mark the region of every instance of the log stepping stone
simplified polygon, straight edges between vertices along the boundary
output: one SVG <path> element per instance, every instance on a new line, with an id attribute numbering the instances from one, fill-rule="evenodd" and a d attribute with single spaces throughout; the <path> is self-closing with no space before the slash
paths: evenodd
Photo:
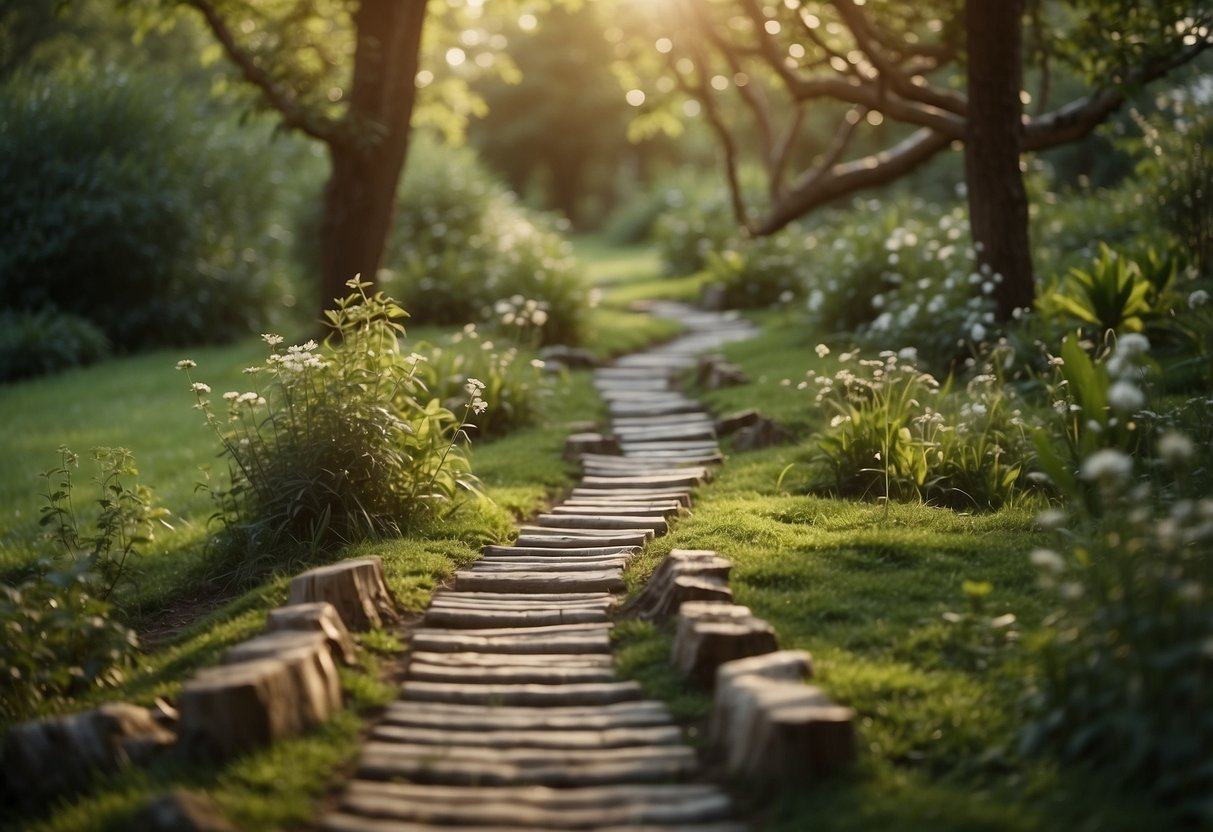
<path id="1" fill-rule="evenodd" d="M 613 421 L 608 432 L 582 434 L 564 448 L 567 458 L 581 462 L 583 476 L 566 500 L 519 526 L 514 544 L 484 546 L 480 559 L 456 572 L 448 587 L 438 590 L 409 639 L 408 662 L 398 696 L 368 733 L 352 782 L 316 827 L 331 832 L 541 832 L 545 830 L 597 830 L 601 832 L 745 832 L 725 791 L 704 779 L 704 769 L 663 703 L 645 699 L 639 684 L 617 678 L 612 652 L 611 623 L 624 591 L 623 568 L 653 537 L 665 534 L 691 504 L 692 489 L 708 480 L 721 457 L 715 422 L 698 403 L 672 388 L 698 364 L 700 354 L 745 335 L 747 325 L 723 315 L 663 303 L 653 308 L 683 322 L 688 332 L 668 345 L 597 370 L 593 379 Z M 709 581 L 723 566 L 692 554 L 696 572 L 673 576 L 682 581 Z M 671 592 L 701 599 L 704 591 L 680 586 Z"/>

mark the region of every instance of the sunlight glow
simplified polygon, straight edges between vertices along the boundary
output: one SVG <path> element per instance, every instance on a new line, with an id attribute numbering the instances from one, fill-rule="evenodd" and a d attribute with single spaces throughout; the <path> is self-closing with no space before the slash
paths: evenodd
<path id="1" fill-rule="evenodd" d="M 535 15 L 528 13 L 523 13 L 518 18 L 518 27 L 524 31 L 530 31 L 535 29 L 538 24 L 538 21 Z"/>
<path id="2" fill-rule="evenodd" d="M 646 99 L 645 93 L 639 89 L 632 89 L 626 93 L 625 98 L 628 104 L 634 107 L 639 107 L 643 105 Z"/>
<path id="3" fill-rule="evenodd" d="M 658 52 L 662 54 L 667 54 L 673 49 L 673 43 L 669 38 L 663 37 L 656 40 L 655 47 Z"/>
<path id="4" fill-rule="evenodd" d="M 452 67 L 460 67 L 466 60 L 466 54 L 463 49 L 456 47 L 452 47 L 445 52 L 445 59 L 448 65 Z"/>

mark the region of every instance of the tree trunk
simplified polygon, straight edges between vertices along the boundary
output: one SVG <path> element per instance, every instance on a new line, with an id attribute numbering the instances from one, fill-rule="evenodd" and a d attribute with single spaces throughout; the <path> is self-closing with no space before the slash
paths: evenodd
<path id="1" fill-rule="evenodd" d="M 349 96 L 349 110 L 341 131 L 329 143 L 331 170 L 325 193 L 321 241 L 321 309 L 330 308 L 333 298 L 349 294 L 345 283 L 357 273 L 365 280 L 375 281 L 390 228 L 399 178 L 403 169 L 409 145 L 410 121 L 416 97 L 416 77 L 427 0 L 362 0 L 354 16 L 356 39 L 355 64 Z"/>
<path id="2" fill-rule="evenodd" d="M 1035 290 L 1028 230 L 1028 201 L 1020 165 L 1022 137 L 1022 19 L 1025 0 L 967 0 L 965 7 L 968 65 L 968 113 L 965 142 L 965 169 L 972 236 L 978 251 L 978 262 L 1002 277 L 994 292 L 999 320 L 1009 320 L 1016 308 L 1032 306 Z"/>

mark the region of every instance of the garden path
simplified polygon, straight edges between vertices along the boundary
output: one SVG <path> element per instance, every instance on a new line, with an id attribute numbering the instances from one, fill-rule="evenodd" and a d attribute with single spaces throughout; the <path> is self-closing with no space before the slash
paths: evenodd
<path id="1" fill-rule="evenodd" d="M 568 830 L 741 832 L 746 826 L 731 819 L 730 798 L 717 786 L 705 781 L 696 756 L 663 704 L 646 698 L 636 682 L 617 680 L 612 657 L 611 616 L 624 589 L 623 566 L 655 535 L 662 535 L 721 456 L 712 420 L 699 404 L 674 389 L 674 378 L 696 364 L 698 355 L 750 335 L 751 325 L 733 316 L 655 301 L 650 313 L 679 320 L 687 330 L 679 339 L 597 369 L 594 384 L 609 405 L 612 433 L 620 439 L 622 455 L 583 454 L 583 478 L 566 500 L 522 527 L 513 546 L 487 546 L 471 568 L 457 573 L 452 587 L 438 591 L 411 640 L 408 666 L 398 701 L 391 704 L 363 747 L 356 773 L 335 810 L 320 820 L 326 832 L 422 832 L 426 830 Z"/>

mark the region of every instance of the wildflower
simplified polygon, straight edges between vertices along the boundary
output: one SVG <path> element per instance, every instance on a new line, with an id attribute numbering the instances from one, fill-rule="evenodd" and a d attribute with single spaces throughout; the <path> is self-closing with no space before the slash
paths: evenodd
<path id="1" fill-rule="evenodd" d="M 1059 554 L 1053 550 L 1042 548 L 1037 548 L 1030 553 L 1029 558 L 1032 564 L 1042 570 L 1054 573 L 1062 573 L 1065 569 L 1065 563 Z"/>
<path id="2" fill-rule="evenodd" d="M 1080 471 L 1082 478 L 1088 481 L 1094 481 L 1112 483 L 1125 480 L 1131 475 L 1133 466 L 1132 458 L 1117 449 L 1108 448 L 1097 451 L 1083 461 Z"/>
<path id="3" fill-rule="evenodd" d="M 263 333 L 261 337 L 269 346 L 276 346 L 282 343 L 284 339 L 282 336 L 274 334 Z"/>
<path id="4" fill-rule="evenodd" d="M 842 414 L 838 414 L 831 419 L 830 424 L 830 428 L 836 428 L 848 421 L 850 421 L 850 417 Z"/>
<path id="5" fill-rule="evenodd" d="M 907 346 L 898 351 L 897 356 L 902 361 L 909 363 L 916 363 L 918 359 L 918 352 L 916 348 L 912 346 Z"/>
<path id="6" fill-rule="evenodd" d="M 1108 390 L 1108 403 L 1115 410 L 1125 413 L 1131 413 L 1140 409 L 1145 403 L 1145 398 L 1142 392 L 1129 381 L 1121 380 L 1115 382 Z"/>
<path id="7" fill-rule="evenodd" d="M 1042 529 L 1049 530 L 1054 530 L 1063 528 L 1068 520 L 1067 514 L 1063 511 L 1056 509 L 1050 509 L 1040 513 L 1037 517 L 1037 523 Z"/>
<path id="8" fill-rule="evenodd" d="M 244 374 L 252 375 L 260 372 L 264 368 L 255 366 L 245 368 L 242 372 Z"/>
<path id="9" fill-rule="evenodd" d="M 413 366 L 419 363 L 427 361 L 427 357 L 416 352 L 412 352 L 405 360 L 408 365 Z"/>
<path id="10" fill-rule="evenodd" d="M 238 398 L 240 394 L 236 391 L 229 391 L 224 393 L 222 397 L 225 401 L 234 402 Z"/>
<path id="11" fill-rule="evenodd" d="M 545 367 L 545 362 L 541 359 L 535 358 L 530 361 L 531 366 L 536 369 L 541 369 Z"/>
<path id="12" fill-rule="evenodd" d="M 1190 460 L 1195 450 L 1194 442 L 1186 435 L 1177 431 L 1168 431 L 1159 440 L 1157 448 L 1160 458 L 1173 467 L 1181 466 Z"/>
<path id="13" fill-rule="evenodd" d="M 474 414 L 478 415 L 482 413 L 487 409 L 488 405 L 486 401 L 479 398 L 474 398 L 471 403 L 471 408 Z"/>
<path id="14" fill-rule="evenodd" d="M 210 393 L 211 389 L 209 385 L 200 382 L 196 382 L 191 385 L 191 391 L 198 394 Z"/>
<path id="15" fill-rule="evenodd" d="M 1195 309 L 1208 303 L 1210 299 L 1210 293 L 1203 289 L 1197 289 L 1188 296 L 1187 302 L 1190 309 Z"/>
<path id="16" fill-rule="evenodd" d="M 484 382 L 474 378 L 468 378 L 465 384 L 465 390 L 472 396 L 477 396 L 481 390 L 485 389 L 486 386 Z"/>
<path id="17" fill-rule="evenodd" d="M 176 362 L 176 369 L 181 370 L 187 370 L 196 367 L 196 362 L 190 359 L 184 359 Z"/>
<path id="18" fill-rule="evenodd" d="M 1150 348 L 1150 343 L 1146 336 L 1139 333 L 1128 333 L 1120 337 L 1117 343 L 1115 351 L 1117 355 L 1128 358 L 1147 353 Z"/>
<path id="19" fill-rule="evenodd" d="M 976 342 L 981 342 L 986 338 L 987 332 L 984 326 L 979 322 L 973 324 L 970 329 L 970 335 L 972 340 Z"/>
<path id="20" fill-rule="evenodd" d="M 531 313 L 531 320 L 534 325 L 541 328 L 548 320 L 548 312 L 542 309 L 537 309 Z"/>

